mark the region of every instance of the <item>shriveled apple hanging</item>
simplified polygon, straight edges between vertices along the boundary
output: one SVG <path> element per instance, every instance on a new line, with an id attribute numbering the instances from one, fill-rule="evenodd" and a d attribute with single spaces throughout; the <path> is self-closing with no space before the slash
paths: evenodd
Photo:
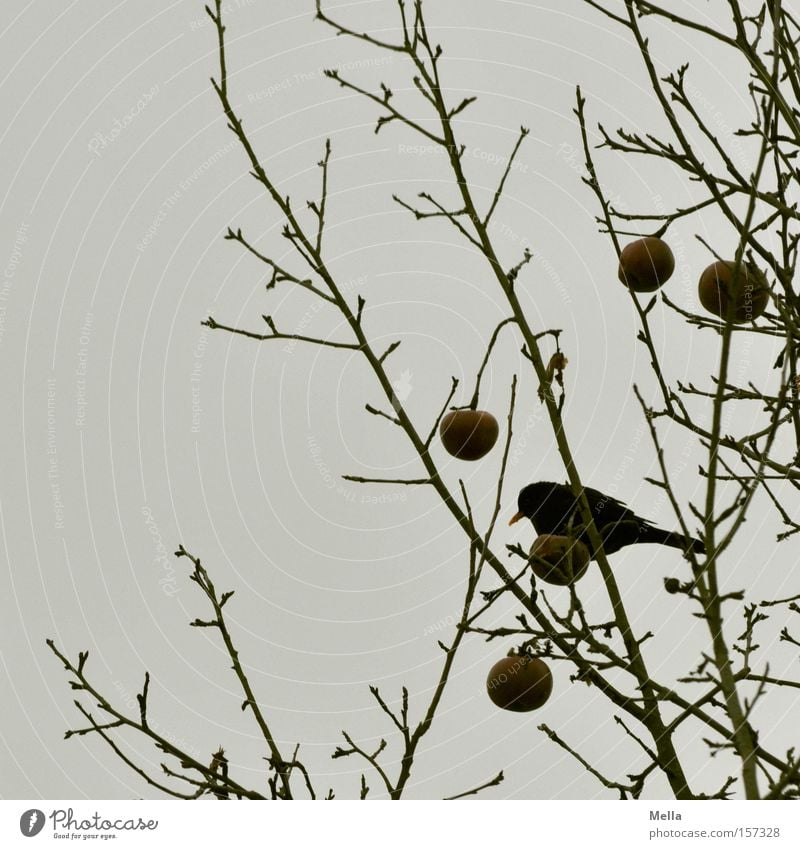
<path id="1" fill-rule="evenodd" d="M 486 685 L 488 694 L 492 702 L 502 709 L 517 712 L 528 712 L 543 706 L 550 697 L 553 686 L 552 674 L 547 664 L 539 658 L 526 655 L 516 655 L 503 658 L 493 665 L 489 673 Z"/>

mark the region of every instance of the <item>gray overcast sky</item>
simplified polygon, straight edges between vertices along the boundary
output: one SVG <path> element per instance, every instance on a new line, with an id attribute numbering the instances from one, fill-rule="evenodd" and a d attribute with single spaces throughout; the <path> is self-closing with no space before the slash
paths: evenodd
<path id="1" fill-rule="evenodd" d="M 90 670 L 101 689 L 135 711 L 134 698 L 149 668 L 153 719 L 161 732 L 204 759 L 222 743 L 246 784 L 264 787 L 256 734 L 214 633 L 188 628 L 188 620 L 208 613 L 182 562 L 162 557 L 182 543 L 206 563 L 218 588 L 238 591 L 227 610 L 243 663 L 283 745 L 299 741 L 319 788 L 357 796 L 361 763 L 329 759 L 343 728 L 368 744 L 393 731 L 368 697 L 372 682 L 394 703 L 405 683 L 416 718 L 429 697 L 462 595 L 467 563 L 464 538 L 431 492 L 342 483 L 342 473 L 419 477 L 420 470 L 396 428 L 365 413 L 364 403 L 381 404 L 380 388 L 355 352 L 247 341 L 200 327 L 205 317 L 259 331 L 268 312 L 283 330 L 347 338 L 337 318 L 285 284 L 265 293 L 264 269 L 223 233 L 240 226 L 262 251 L 292 266 L 276 210 L 260 190 L 225 123 L 207 78 L 216 72 L 215 36 L 201 2 L 71 2 L 55 15 L 49 3 L 5 0 L 1 43 L 3 123 L 0 145 L 2 252 L 3 473 L 0 482 L 2 546 L 2 797 L 109 798 L 152 794 L 97 738 L 62 740 L 64 729 L 81 725 L 64 674 L 43 643 L 50 636 L 72 657 L 88 648 Z M 491 195 L 521 123 L 530 129 L 493 230 L 502 260 L 512 266 L 529 244 L 536 257 L 519 281 L 534 327 L 561 327 L 568 360 L 566 425 L 584 481 L 613 493 L 665 527 L 676 523 L 667 502 L 641 479 L 655 472 L 653 450 L 631 389 L 636 381 L 653 400 L 655 386 L 609 243 L 595 231 L 595 199 L 582 183 L 573 87 L 582 84 L 592 122 L 660 131 L 664 128 L 634 51 L 611 24 L 580 2 L 428 2 L 430 27 L 445 49 L 444 82 L 452 98 L 480 96 L 459 123 L 469 177 L 484 201 Z M 315 23 L 311 0 L 228 0 L 230 92 L 266 168 L 299 208 L 316 195 L 324 138 L 333 143 L 327 252 L 351 302 L 364 295 L 367 333 L 383 344 L 403 338 L 389 371 L 423 430 L 443 401 L 453 374 L 470 388 L 491 329 L 506 314 L 495 285 L 474 251 L 443 223 L 417 223 L 391 201 L 392 192 L 411 200 L 423 187 L 452 198 L 446 163 L 406 127 L 391 125 L 374 136 L 375 109 L 322 77 L 332 65 L 371 89 L 384 79 L 416 115 L 423 113 L 405 65 Z M 461 652 L 437 722 L 419 754 L 408 796 L 433 799 L 465 790 L 504 770 L 507 781 L 487 794 L 515 798 L 604 798 L 610 795 L 536 729 L 545 721 L 603 771 L 619 777 L 642 762 L 597 694 L 569 681 L 571 669 L 554 664 L 554 697 L 539 712 L 518 716 L 493 709 L 483 688 L 487 670 L 514 643 L 470 638 Z M 706 644 L 705 626 L 662 590 L 662 579 L 687 568 L 675 551 L 641 546 L 612 558 L 638 631 L 654 630 L 648 657 L 656 676 L 673 683 Z M 516 341 L 508 336 L 488 370 L 483 405 L 504 418 L 512 373 L 524 373 L 502 516 L 513 514 L 517 489 L 532 479 L 564 479 L 552 436 Z M 654 29 L 665 73 L 688 59 L 698 103 L 744 163 L 750 150 L 728 134 L 742 116 L 742 79 L 734 65 Z M 732 589 L 751 584 L 758 599 L 796 593 L 773 550 L 775 519 L 759 503 L 724 577 Z M 685 185 L 662 169 L 600 156 L 604 180 L 620 208 L 657 210 L 692 198 Z M 707 376 L 716 366 L 717 342 L 658 307 L 652 322 L 671 379 Z M 695 232 L 732 254 L 736 237 L 710 216 L 674 231 L 678 267 L 668 293 L 682 306 L 693 309 L 695 277 L 710 260 Z M 461 464 L 438 451 L 449 482 L 464 476 L 481 519 L 491 511 L 499 449 L 479 464 Z M 698 497 L 700 454 L 685 433 L 664 428 L 680 497 Z M 713 793 L 727 765 L 706 760 L 699 727 L 687 727 L 680 740 L 697 787 Z M 358 29 L 395 26 L 394 2 L 329 3 Z M 759 378 L 775 357 L 768 345 L 736 347 L 733 367 L 740 383 Z M 777 697 L 758 715 L 776 751 L 790 744 L 782 723 L 793 703 Z M 587 603 L 599 620 L 607 611 L 595 569 L 583 581 Z M 793 655 L 765 641 L 775 675 L 787 671 Z M 502 526 L 497 542 L 532 542 L 531 528 Z M 514 606 L 499 603 L 486 625 L 513 623 Z M 648 794 L 668 793 L 657 780 Z"/>

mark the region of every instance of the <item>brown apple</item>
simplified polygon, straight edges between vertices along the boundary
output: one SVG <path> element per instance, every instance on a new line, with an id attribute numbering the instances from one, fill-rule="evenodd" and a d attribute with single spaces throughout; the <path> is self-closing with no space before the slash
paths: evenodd
<path id="1" fill-rule="evenodd" d="M 517 712 L 528 712 L 543 706 L 551 695 L 553 684 L 552 674 L 547 664 L 539 658 L 527 656 L 509 656 L 500 660 L 491 667 L 486 684 L 488 694 L 492 702 L 502 709 Z"/>
<path id="2" fill-rule="evenodd" d="M 742 263 L 739 269 L 739 277 L 736 283 L 737 292 L 731 314 L 731 322 L 742 323 L 755 319 L 763 313 L 769 302 L 769 291 L 765 275 L 761 270 L 750 264 Z M 706 268 L 700 277 L 698 291 L 700 302 L 707 311 L 726 320 L 734 286 L 734 273 L 736 266 L 733 261 L 717 261 Z"/>
<path id="3" fill-rule="evenodd" d="M 562 586 L 573 583 L 580 579 L 588 569 L 590 558 L 589 550 L 582 541 L 565 536 L 547 534 L 538 536 L 530 550 L 530 565 L 535 575 L 546 583 Z"/>
<path id="4" fill-rule="evenodd" d="M 618 274 L 619 280 L 634 292 L 653 292 L 665 283 L 673 273 L 675 266 L 674 256 L 668 244 L 658 237 L 648 236 L 628 244 L 621 252 Z"/>
<path id="5" fill-rule="evenodd" d="M 496 443 L 499 433 L 499 424 L 490 412 L 466 409 L 450 411 L 442 418 L 440 426 L 440 437 L 445 448 L 451 455 L 463 460 L 474 461 L 486 455 Z"/>

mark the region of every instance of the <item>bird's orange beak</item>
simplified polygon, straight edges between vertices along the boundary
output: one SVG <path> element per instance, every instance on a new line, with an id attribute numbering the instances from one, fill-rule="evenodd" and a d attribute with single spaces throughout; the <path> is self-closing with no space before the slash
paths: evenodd
<path id="1" fill-rule="evenodd" d="M 510 526 L 514 524 L 520 520 L 525 518 L 524 514 L 520 511 L 515 514 L 510 520 L 508 524 Z"/>

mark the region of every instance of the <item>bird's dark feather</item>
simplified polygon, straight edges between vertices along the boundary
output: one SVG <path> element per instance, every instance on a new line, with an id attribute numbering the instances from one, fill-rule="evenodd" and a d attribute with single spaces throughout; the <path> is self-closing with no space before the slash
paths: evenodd
<path id="1" fill-rule="evenodd" d="M 649 521 L 638 516 L 622 502 L 595 489 L 587 487 L 584 490 L 597 528 L 603 540 L 603 547 L 607 555 L 631 544 L 650 542 L 700 552 L 705 551 L 702 542 L 682 535 L 661 530 Z M 579 502 L 568 485 L 551 482 L 539 482 L 523 487 L 518 498 L 519 512 L 529 518 L 538 534 L 576 535 L 587 545 L 594 556 L 581 516 Z"/>

